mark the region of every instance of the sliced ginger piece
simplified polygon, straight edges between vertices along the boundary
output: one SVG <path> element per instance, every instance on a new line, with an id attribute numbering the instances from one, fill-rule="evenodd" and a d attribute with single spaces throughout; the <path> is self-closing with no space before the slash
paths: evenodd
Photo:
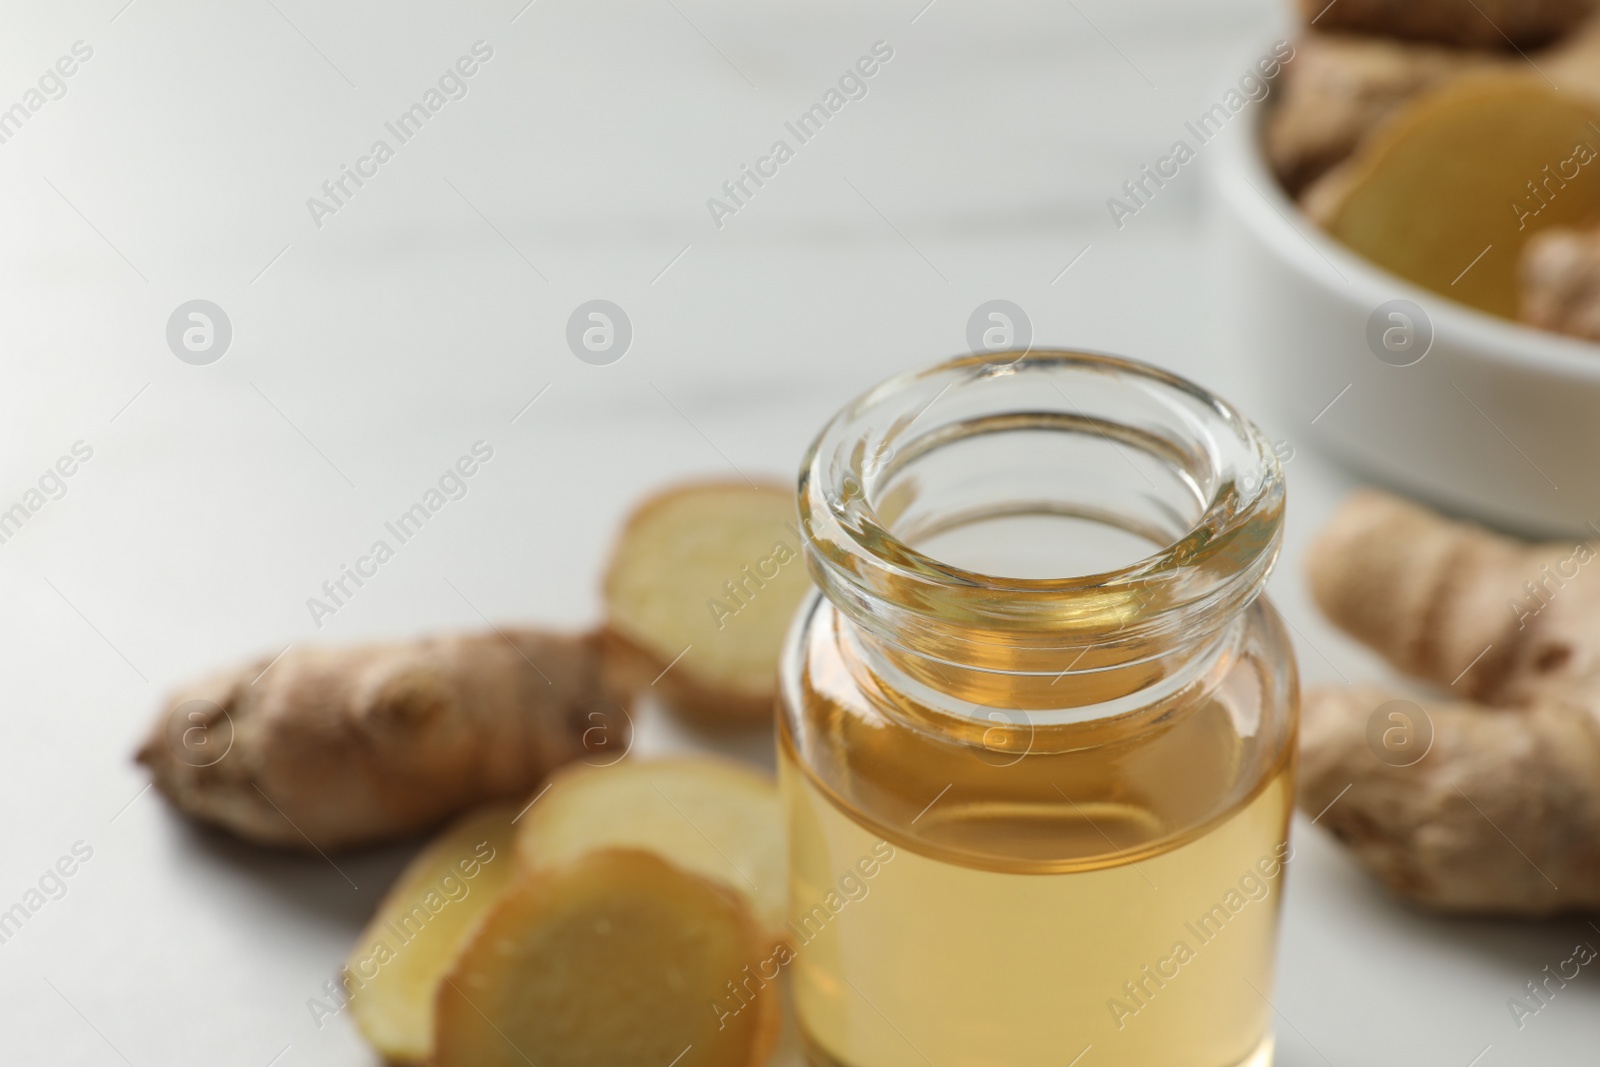
<path id="1" fill-rule="evenodd" d="M 433 1042 L 433 1005 L 438 987 L 474 924 L 511 881 L 518 868 L 513 855 L 514 819 L 522 803 L 486 807 L 462 818 L 446 830 L 410 863 L 358 940 L 346 963 L 346 988 L 352 991 L 348 1008 L 364 1037 L 392 1063 L 419 1064 L 425 1061 Z"/>
<path id="2" fill-rule="evenodd" d="M 742 897 L 649 853 L 627 850 L 593 851 L 568 865 L 528 873 L 495 902 L 438 989 L 434 1067 L 752 1067 L 766 1061 L 778 1033 L 781 1007 L 776 994 L 755 997 L 744 1010 L 719 1017 L 711 1006 L 727 995 L 727 985 L 772 951 Z"/>
<path id="3" fill-rule="evenodd" d="M 1372 136 L 1349 162 L 1329 173 L 1306 193 L 1305 209 L 1341 242 L 1381 267 L 1444 296 L 1508 319 L 1517 317 L 1516 270 L 1522 245 L 1536 232 L 1551 225 L 1571 225 L 1600 215 L 1600 110 L 1585 98 L 1556 92 L 1530 75 L 1467 76 L 1416 100 Z"/>
<path id="4" fill-rule="evenodd" d="M 695 483 L 667 490 L 642 503 L 625 525 L 605 573 L 604 600 L 613 656 L 631 664 L 636 689 L 652 686 L 678 709 L 712 719 L 765 721 L 772 715 L 780 647 L 796 608 L 810 586 L 804 561 L 793 486 L 774 483 L 757 486 L 732 481 Z"/>
<path id="5" fill-rule="evenodd" d="M 558 773 L 542 796 L 520 820 L 515 845 L 518 861 L 535 868 L 566 865 L 592 849 L 621 847 L 649 850 L 692 872 L 749 898 L 758 920 L 777 938 L 786 918 L 787 869 L 783 825 L 778 794 L 773 780 L 729 761 L 704 757 L 624 762 L 605 768 L 574 765 Z"/>
<path id="6" fill-rule="evenodd" d="M 1299 195 L 1310 183 L 1350 155 L 1364 139 L 1421 94 L 1464 74 L 1510 65 L 1513 60 L 1503 56 L 1381 37 L 1319 32 L 1303 34 L 1295 43 L 1295 54 L 1273 88 L 1278 100 L 1265 119 L 1264 148 L 1276 174 L 1291 194 Z"/>

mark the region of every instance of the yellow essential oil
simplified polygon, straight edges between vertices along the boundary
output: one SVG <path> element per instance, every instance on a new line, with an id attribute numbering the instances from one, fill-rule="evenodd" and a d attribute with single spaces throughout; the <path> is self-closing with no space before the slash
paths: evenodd
<path id="1" fill-rule="evenodd" d="M 1033 353 L 1007 365 L 973 357 L 886 384 L 840 415 L 815 445 L 800 483 L 809 562 L 823 592 L 801 610 L 785 657 L 780 722 L 780 772 L 790 834 L 792 979 L 797 1018 L 812 1063 L 829 1067 L 1122 1067 L 1229 1067 L 1270 1064 L 1273 963 L 1293 792 L 1294 670 L 1288 642 L 1274 612 L 1258 595 L 1276 551 L 1283 488 L 1272 450 L 1251 426 L 1196 387 L 1138 364 L 1078 353 Z"/>

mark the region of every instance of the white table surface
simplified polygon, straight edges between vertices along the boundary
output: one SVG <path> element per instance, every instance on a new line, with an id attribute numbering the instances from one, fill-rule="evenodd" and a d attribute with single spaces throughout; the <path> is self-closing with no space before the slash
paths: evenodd
<path id="1" fill-rule="evenodd" d="M 1354 481 L 1257 400 L 1258 384 L 1230 358 L 1228 309 L 1248 302 L 1211 268 L 1202 157 L 1119 231 L 1104 205 L 1282 31 L 1280 0 L 872 3 L 736 4 L 728 0 L 420 4 L 75 0 L 8 7 L 0 40 L 0 109 L 81 39 L 94 55 L 0 150 L 0 509 L 81 439 L 94 456 L 0 551 L 6 725 L 0 779 L 0 909 L 81 839 L 94 855 L 0 952 L 0 1062 L 285 1067 L 375 1062 L 343 1018 L 317 1029 L 307 1006 L 411 851 L 399 847 L 327 861 L 267 853 L 194 830 L 151 793 L 130 755 L 165 690 L 200 670 L 287 645 L 480 626 L 480 615 L 582 625 L 596 616 L 596 571 L 619 517 L 641 492 L 678 476 L 739 470 L 790 475 L 808 438 L 840 403 L 882 376 L 963 350 L 966 318 L 980 301 L 1003 296 L 1027 310 L 1038 342 L 1092 347 L 1157 361 L 1228 394 L 1294 447 L 1288 544 L 1271 593 L 1297 629 L 1307 680 L 1372 679 L 1383 667 L 1317 617 L 1303 588 L 1301 546 Z M 1277 990 L 1280 1065 L 1468 1067 L 1593 1061 L 1600 979 L 1586 973 L 1519 1032 L 1505 1001 L 1596 929 L 1580 919 L 1537 924 L 1440 920 L 1393 902 L 1302 818 L 1290 875 Z M 496 455 L 455 502 L 318 631 L 304 601 L 477 439 Z M 704 203 L 880 39 L 895 58 L 720 231 Z M 495 50 L 467 87 L 319 229 L 305 202 L 479 39 Z M 562 339 L 570 311 L 597 296 L 625 307 L 636 333 L 625 359 L 603 368 L 578 362 Z M 171 310 L 196 296 L 221 304 L 235 328 L 231 349 L 209 367 L 180 363 L 163 338 Z M 639 747 L 657 750 L 704 743 L 648 716 Z"/>

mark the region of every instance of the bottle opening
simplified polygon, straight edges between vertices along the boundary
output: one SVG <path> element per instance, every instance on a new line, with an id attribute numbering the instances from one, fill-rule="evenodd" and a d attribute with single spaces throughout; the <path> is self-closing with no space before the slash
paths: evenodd
<path id="1" fill-rule="evenodd" d="M 953 568 L 991 577 L 1050 580 L 1101 574 L 1128 568 L 1179 539 L 1199 522 L 1205 507 L 1204 490 L 1174 457 L 1151 452 L 1162 444 L 1103 418 L 1073 412 L 1027 411 L 963 419 L 955 408 L 965 399 L 1003 403 L 1012 381 L 987 380 L 989 396 L 942 396 L 953 408 L 940 414 L 957 419 L 897 446 L 908 458 L 884 465 L 879 479 L 865 488 L 864 506 L 886 522 L 888 531 L 914 549 Z M 937 426 L 938 416 L 930 407 L 922 416 Z"/>

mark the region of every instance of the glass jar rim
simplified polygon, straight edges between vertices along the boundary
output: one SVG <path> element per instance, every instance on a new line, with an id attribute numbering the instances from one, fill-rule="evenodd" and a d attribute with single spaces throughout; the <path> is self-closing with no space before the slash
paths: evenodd
<path id="1" fill-rule="evenodd" d="M 1042 649 L 1184 631 L 1209 632 L 1253 601 L 1277 557 L 1286 489 L 1277 453 L 1263 433 L 1230 404 L 1183 377 L 1140 361 L 1078 349 L 1032 349 L 964 356 L 888 379 L 849 403 L 827 424 L 808 450 L 800 470 L 799 504 L 809 568 L 824 593 L 848 616 L 886 637 L 963 629 L 970 640 Z M 938 559 L 901 539 L 878 515 L 877 498 L 899 468 L 990 418 L 1003 431 L 1008 417 L 1056 422 L 1053 428 L 1133 434 L 1144 448 L 1178 469 L 1192 486 L 1207 486 L 1198 520 L 1171 542 L 1131 564 L 1095 573 L 1042 578 L 990 575 Z M 1092 377 L 1096 383 L 1126 387 L 1127 395 L 1170 416 L 1167 436 L 1084 412 L 1056 387 L 1059 405 L 1042 390 L 1028 412 L 1001 406 L 912 437 L 911 429 L 952 390 L 1028 374 Z M 886 448 L 896 461 L 872 469 Z"/>

